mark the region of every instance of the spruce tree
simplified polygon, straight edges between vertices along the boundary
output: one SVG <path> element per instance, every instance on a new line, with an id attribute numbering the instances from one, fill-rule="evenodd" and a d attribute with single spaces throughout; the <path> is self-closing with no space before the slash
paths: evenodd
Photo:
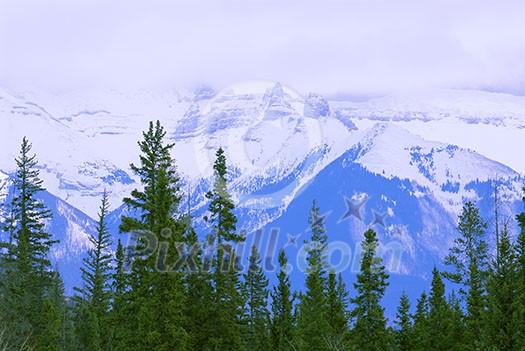
<path id="1" fill-rule="evenodd" d="M 525 211 L 516 216 L 520 228 L 520 232 L 516 241 L 515 249 L 516 269 L 516 295 L 514 301 L 514 316 L 513 320 L 514 342 L 516 349 L 521 350 L 525 350 Z M 525 204 L 525 196 L 523 200 Z M 523 190 L 525 193 L 525 186 Z"/>
<path id="2" fill-rule="evenodd" d="M 178 217 L 178 208 L 181 197 L 179 193 L 179 179 L 170 153 L 174 145 L 164 142 L 166 132 L 158 120 L 156 123 L 150 122 L 148 130 L 143 133 L 143 140 L 138 143 L 141 153 L 139 166 L 131 164 L 132 171 L 139 177 L 144 190 L 135 189 L 124 201 L 130 211 L 134 211 L 135 216 L 123 216 L 120 231 L 137 236 L 137 244 L 130 249 L 134 256 L 129 279 L 131 291 L 128 296 L 131 300 L 126 306 L 132 309 L 127 311 L 128 318 L 120 323 L 127 323 L 129 330 L 129 347 L 133 349 L 180 350 L 187 350 L 189 337 L 185 327 L 186 323 L 183 309 L 185 302 L 185 291 L 182 274 L 176 264 L 180 261 L 179 246 L 183 241 L 184 227 Z M 156 247 L 148 247 L 148 240 L 141 234 L 146 233 L 159 243 Z M 137 255 L 147 248 L 151 250 L 147 254 Z"/>
<path id="3" fill-rule="evenodd" d="M 348 309 L 349 295 L 341 273 L 337 275 L 332 271 L 328 274 L 327 289 L 327 317 L 330 328 L 329 332 L 327 336 L 332 349 L 337 349 L 346 348 L 349 341 Z"/>
<path id="4" fill-rule="evenodd" d="M 417 302 L 416 309 L 414 316 L 414 323 L 411 343 L 413 351 L 424 351 L 433 349 L 430 343 L 430 336 L 431 332 L 429 326 L 429 309 L 428 296 L 424 290 Z"/>
<path id="5" fill-rule="evenodd" d="M 412 350 L 412 332 L 413 334 L 412 316 L 410 313 L 410 302 L 407 294 L 403 292 L 400 298 L 400 303 L 397 310 L 395 324 L 397 325 L 396 338 L 398 347 L 400 351 L 408 351 Z"/>
<path id="6" fill-rule="evenodd" d="M 450 320 L 451 334 L 450 336 L 451 340 L 454 340 L 452 350 L 462 350 L 465 336 L 465 324 L 463 311 L 461 307 L 460 300 L 456 296 L 455 292 L 453 290 L 450 295 L 448 300 L 448 304 L 451 310 L 451 316 Z"/>
<path id="7" fill-rule="evenodd" d="M 435 266 L 432 272 L 433 278 L 431 284 L 431 289 L 429 299 L 429 303 L 428 326 L 430 343 L 433 349 L 447 351 L 452 350 L 454 345 L 459 341 L 454 338 L 454 332 L 453 315 L 452 310 L 448 304 L 445 294 L 445 286 L 442 280 L 440 273 Z"/>
<path id="8" fill-rule="evenodd" d="M 83 266 L 81 268 L 83 287 L 74 289 L 80 294 L 78 303 L 80 309 L 79 314 L 78 328 L 81 334 L 88 336 L 80 339 L 82 350 L 104 350 L 108 348 L 108 327 L 106 319 L 109 310 L 111 293 L 110 288 L 112 254 L 109 252 L 112 244 L 111 236 L 107 229 L 106 219 L 108 212 L 109 205 L 107 193 L 103 192 L 98 220 L 96 235 L 90 235 L 90 242 L 92 246 L 88 252 L 88 257 L 83 260 Z"/>
<path id="9" fill-rule="evenodd" d="M 514 329 L 513 321 L 516 305 L 514 301 L 517 292 L 516 279 L 516 264 L 514 248 L 510 238 L 507 225 L 505 224 L 502 231 L 498 237 L 497 248 L 498 254 L 491 264 L 487 287 L 487 293 L 488 307 L 486 313 L 484 334 L 487 338 L 488 346 L 503 351 L 516 349 L 514 343 Z"/>
<path id="10" fill-rule="evenodd" d="M 129 311 L 129 305 L 133 300 L 128 295 L 132 293 L 129 290 L 130 285 L 128 280 L 129 276 L 125 273 L 126 267 L 126 257 L 125 250 L 119 238 L 118 241 L 114 259 L 115 269 L 112 275 L 112 282 L 111 287 L 112 295 L 111 308 L 108 325 L 109 325 L 108 349 L 113 350 L 128 350 L 127 341 L 134 339 L 129 334 L 133 332 L 128 328 L 126 324 L 122 323 L 126 318 Z"/>
<path id="11" fill-rule="evenodd" d="M 310 241 L 305 241 L 307 253 L 306 286 L 306 290 L 301 299 L 299 312 L 298 329 L 300 340 L 300 350 L 328 350 L 327 340 L 330 330 L 330 326 L 328 320 L 328 308 L 325 290 L 327 282 L 327 260 L 326 256 L 327 238 L 324 225 L 324 220 L 319 213 L 319 208 L 314 200 L 310 212 L 309 223 L 312 234 Z"/>
<path id="12" fill-rule="evenodd" d="M 482 326 L 482 315 L 486 305 L 486 284 L 488 259 L 487 246 L 485 239 L 485 232 L 487 225 L 480 216 L 478 208 L 471 202 L 467 202 L 464 206 L 459 218 L 458 230 L 460 235 L 454 241 L 454 245 L 450 250 L 449 254 L 445 259 L 445 264 L 452 268 L 453 272 L 444 272 L 443 276 L 455 283 L 462 285 L 465 289 L 460 290 L 463 296 L 466 296 L 467 314 L 466 325 L 466 346 L 472 348 L 477 348 L 481 347 Z"/>
<path id="13" fill-rule="evenodd" d="M 223 241 L 238 242 L 244 241 L 243 236 L 236 233 L 237 218 L 233 212 L 235 207 L 227 188 L 227 170 L 226 159 L 223 148 L 219 148 L 216 154 L 216 159 L 213 167 L 215 179 L 213 185 L 213 189 L 208 192 L 205 197 L 210 200 L 208 209 L 210 214 L 204 218 L 213 225 L 213 233 L 216 235 L 219 246 Z"/>
<path id="14" fill-rule="evenodd" d="M 295 342 L 295 320 L 293 308 L 294 297 L 291 288 L 290 277 L 286 271 L 288 262 L 284 249 L 279 252 L 278 260 L 280 268 L 277 276 L 278 282 L 274 287 L 271 296 L 272 301 L 271 308 L 272 312 L 271 323 L 271 349 L 277 351 L 289 351 L 294 350 Z"/>
<path id="15" fill-rule="evenodd" d="M 232 245 L 245 240 L 243 236 L 236 233 L 237 218 L 233 212 L 235 208 L 227 187 L 227 170 L 226 159 L 223 148 L 219 148 L 216 154 L 216 159 L 213 167 L 215 179 L 212 190 L 208 192 L 206 196 L 209 200 L 208 215 L 204 218 L 212 227 L 211 239 L 216 242 L 216 251 L 211 259 L 212 267 L 213 299 L 210 303 L 214 318 L 212 323 L 214 327 L 209 336 L 213 348 L 228 351 L 240 350 L 242 346 L 242 318 L 242 308 L 244 304 L 242 300 L 238 257 Z"/>
<path id="16" fill-rule="evenodd" d="M 50 344 L 44 341 L 47 334 L 57 336 L 61 321 L 58 309 L 50 300 L 49 296 L 55 282 L 55 274 L 51 268 L 49 257 L 49 252 L 53 244 L 57 243 L 45 229 L 47 223 L 52 217 L 52 213 L 39 199 L 39 195 L 44 191 L 43 182 L 40 178 L 35 154 L 31 155 L 32 146 L 24 136 L 22 142 L 19 156 L 15 160 L 17 168 L 13 181 L 13 197 L 8 209 L 10 216 L 6 221 L 4 231 L 10 234 L 8 242 L 2 244 L 3 249 L 0 263 L 1 281 L 0 297 L 5 320 L 9 327 L 9 338 L 16 349 L 26 342 L 31 347 L 50 350 L 59 348 L 60 344 Z"/>
<path id="17" fill-rule="evenodd" d="M 214 286 L 213 299 L 210 305 L 213 309 L 214 315 L 214 327 L 211 334 L 211 338 L 214 349 L 233 351 L 242 349 L 242 306 L 244 306 L 243 297 L 241 293 L 240 271 L 238 259 L 232 245 L 226 244 L 218 247 L 214 265 L 214 270 L 212 276 Z"/>
<path id="18" fill-rule="evenodd" d="M 193 263 L 186 266 L 187 271 L 185 280 L 187 295 L 187 301 L 185 309 L 188 325 L 187 329 L 190 335 L 190 348 L 194 350 L 212 350 L 212 341 L 210 335 L 213 335 L 214 325 L 216 315 L 213 306 L 213 286 L 212 277 L 209 267 L 209 258 L 204 255 L 203 249 L 204 245 L 199 242 L 196 233 L 191 225 L 190 217 L 187 219 L 186 240 L 188 247 L 187 252 L 189 259 Z"/>
<path id="19" fill-rule="evenodd" d="M 256 351 L 265 351 L 269 349 L 269 330 L 268 296 L 269 295 L 268 286 L 269 282 L 262 269 L 260 255 L 256 247 L 252 245 L 251 253 L 249 259 L 248 272 L 244 274 L 244 292 L 245 304 L 244 325 L 245 323 L 244 341 L 245 349 Z"/>
<path id="20" fill-rule="evenodd" d="M 364 239 L 362 243 L 363 253 L 361 258 L 360 271 L 357 276 L 357 281 L 354 285 L 358 295 L 351 302 L 356 305 L 352 315 L 356 318 L 354 329 L 354 343 L 357 349 L 364 351 L 370 350 L 371 351 L 388 349 L 389 337 L 386 325 L 386 319 L 384 315 L 384 309 L 381 305 L 380 302 L 384 295 L 388 282 L 388 275 L 382 262 L 382 258 L 377 256 L 377 248 L 379 244 L 375 231 L 370 229 L 364 233 Z"/>

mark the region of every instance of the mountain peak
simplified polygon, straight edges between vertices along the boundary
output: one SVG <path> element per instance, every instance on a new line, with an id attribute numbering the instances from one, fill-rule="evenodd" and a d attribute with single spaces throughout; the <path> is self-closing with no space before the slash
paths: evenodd
<path id="1" fill-rule="evenodd" d="M 330 107 L 326 99 L 321 95 L 313 93 L 310 93 L 305 103 L 304 110 L 304 117 L 311 117 L 315 118 L 327 116 L 331 114 Z"/>

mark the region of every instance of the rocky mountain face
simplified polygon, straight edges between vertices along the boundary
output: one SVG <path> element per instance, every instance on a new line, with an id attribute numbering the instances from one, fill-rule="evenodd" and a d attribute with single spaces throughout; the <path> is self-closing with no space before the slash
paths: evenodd
<path id="1" fill-rule="evenodd" d="M 505 213 L 521 210 L 521 191 L 525 166 L 519 151 L 525 147 L 525 97 L 473 91 L 436 91 L 403 96 L 387 96 L 359 102 L 331 101 L 316 93 L 303 96 L 285 85 L 273 82 L 247 82 L 216 92 L 206 87 L 193 91 L 136 92 L 88 91 L 59 94 L 0 92 L 1 147 L 0 164 L 0 203 L 9 202 L 10 182 L 20 141 L 25 134 L 33 143 L 47 191 L 41 198 L 56 216 L 48 229 L 61 241 L 52 254 L 69 287 L 75 284 L 81 259 L 89 246 L 88 236 L 93 230 L 101 194 L 106 189 L 110 195 L 112 232 L 117 239 L 119 218 L 123 211 L 122 198 L 139 185 L 128 164 L 139 161 L 137 143 L 150 120 L 160 119 L 175 144 L 173 156 L 183 181 L 184 202 L 181 211 L 190 207 L 197 227 L 204 237 L 207 228 L 199 218 L 205 212 L 207 204 L 204 195 L 212 182 L 212 166 L 216 149 L 223 146 L 230 167 L 231 189 L 238 210 L 239 228 L 247 234 L 245 256 L 251 243 L 259 244 L 269 272 L 275 266 L 277 249 L 285 246 L 296 274 L 300 274 L 304 259 L 303 240 L 307 238 L 307 216 L 312 201 L 315 197 L 325 215 L 330 242 L 329 251 L 332 263 L 352 280 L 352 273 L 358 270 L 359 243 L 365 230 L 371 226 L 378 231 L 387 265 L 399 287 L 408 279 L 424 280 L 434 264 L 439 264 L 455 237 L 456 218 L 464 201 L 473 199 L 480 207 L 490 224 L 493 219 L 493 185 L 497 182 Z M 2 207 L 2 219 L 9 215 Z"/>

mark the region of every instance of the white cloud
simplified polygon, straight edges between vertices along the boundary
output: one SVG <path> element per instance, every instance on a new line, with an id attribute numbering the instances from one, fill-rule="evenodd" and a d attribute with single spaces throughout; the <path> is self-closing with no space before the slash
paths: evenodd
<path id="1" fill-rule="evenodd" d="M 104 1 L 100 0 L 48 1 L 0 0 L 0 85 L 39 85 L 48 88 L 67 88 L 86 85 L 133 86 L 183 86 L 206 83 L 219 87 L 243 80 L 260 79 L 280 80 L 304 92 L 315 91 L 327 94 L 340 92 L 367 93 L 430 87 L 463 87 L 525 92 L 525 4 L 521 1 L 346 1 L 342 2 L 226 1 Z"/>

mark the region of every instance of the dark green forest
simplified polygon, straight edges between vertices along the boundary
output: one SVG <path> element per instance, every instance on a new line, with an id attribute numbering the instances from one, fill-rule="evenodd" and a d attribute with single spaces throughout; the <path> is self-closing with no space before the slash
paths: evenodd
<path id="1" fill-rule="evenodd" d="M 217 150 L 214 166 L 215 179 L 206 195 L 208 210 L 203 219 L 210 229 L 209 233 L 196 233 L 191 214 L 180 210 L 184 195 L 171 153 L 173 146 L 165 141 L 166 132 L 158 121 L 151 123 L 138 144 L 139 162 L 130 166 L 142 185 L 123 200 L 130 215 L 121 217 L 120 233 L 133 233 L 136 240 L 130 245 L 112 241 L 107 222 L 109 208 L 107 195 L 102 195 L 96 234 L 90 238 L 92 246 L 81 267 L 82 282 L 71 296 L 66 296 L 63 281 L 49 257 L 50 249 L 57 243 L 45 228 L 53 215 L 37 197 L 46 188 L 39 176 L 38 164 L 30 142 L 24 138 L 16 162 L 13 200 L 4 205 L 10 216 L 2 223 L 5 235 L 0 248 L 0 350 L 73 351 L 131 350 L 275 351 L 384 350 L 525 350 L 525 213 L 516 214 L 512 221 L 500 221 L 492 234 L 475 203 L 466 202 L 458 219 L 456 238 L 440 270 L 433 268 L 431 283 L 415 302 L 405 294 L 401 296 L 395 320 L 387 321 L 382 300 L 389 285 L 389 275 L 378 252 L 379 240 L 371 228 L 364 233 L 359 271 L 353 286 L 346 286 L 344 276 L 331 270 L 326 255 L 328 234 L 316 200 L 304 217 L 310 228 L 307 250 L 307 267 L 302 291 L 293 291 L 285 252 L 281 250 L 278 259 L 280 269 L 270 278 L 263 269 L 260 254 L 255 246 L 251 248 L 247 269 L 241 270 L 235 246 L 246 238 L 238 232 L 234 203 L 229 193 L 227 161 L 223 149 Z M 496 235 L 496 247 L 489 247 L 488 234 Z M 521 230 L 516 236 L 510 232 L 516 223 Z"/>

